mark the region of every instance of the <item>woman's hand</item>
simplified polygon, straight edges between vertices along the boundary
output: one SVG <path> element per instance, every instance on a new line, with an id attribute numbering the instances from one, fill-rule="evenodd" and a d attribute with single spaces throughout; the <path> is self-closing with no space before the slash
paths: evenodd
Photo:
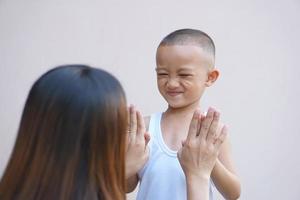
<path id="1" fill-rule="evenodd" d="M 217 130 L 219 122 L 220 113 L 210 107 L 206 116 L 200 114 L 199 110 L 196 110 L 191 121 L 187 138 L 185 142 L 183 142 L 182 148 L 178 152 L 178 158 L 183 170 L 185 174 L 187 183 L 188 199 L 208 199 L 208 195 L 209 181 L 212 170 L 216 162 L 218 155 L 220 147 L 226 136 L 227 132 L 226 126 L 223 126 L 221 133 L 217 136 Z M 201 196 L 203 198 L 198 198 Z"/>
<path id="2" fill-rule="evenodd" d="M 126 158 L 126 179 L 131 177 L 137 173 L 144 165 L 148 159 L 149 155 L 149 150 L 147 145 L 150 139 L 150 135 L 146 131 L 145 124 L 142 116 L 140 112 L 138 111 L 137 111 L 135 107 L 131 105 L 128 109 L 128 130 Z"/>
<path id="3" fill-rule="evenodd" d="M 196 110 L 193 116 L 190 126 L 187 138 L 182 147 L 178 153 L 178 157 L 183 170 L 187 176 L 191 175 L 195 175 L 209 178 L 216 161 L 220 147 L 226 136 L 227 132 L 226 126 L 223 127 L 221 133 L 217 136 L 217 130 L 219 122 L 220 114 L 219 112 L 211 108 L 208 111 L 208 112 L 206 117 L 200 114 L 199 110 Z"/>

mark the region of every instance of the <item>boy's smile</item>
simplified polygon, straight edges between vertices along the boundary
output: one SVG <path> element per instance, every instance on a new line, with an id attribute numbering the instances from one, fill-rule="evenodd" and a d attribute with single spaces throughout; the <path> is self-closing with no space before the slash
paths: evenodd
<path id="1" fill-rule="evenodd" d="M 174 97 L 175 97 L 183 93 L 184 92 L 173 90 L 168 90 L 167 93 L 169 96 Z"/>
<path id="2" fill-rule="evenodd" d="M 156 70 L 157 74 L 157 82 L 159 91 L 168 103 L 170 107 L 177 108 L 188 106 L 192 104 L 198 104 L 201 97 L 206 87 L 210 86 L 212 82 L 210 79 L 210 73 L 217 70 L 213 70 L 213 59 L 204 51 L 200 47 L 192 45 L 163 45 L 158 48 L 156 58 L 157 66 Z"/>

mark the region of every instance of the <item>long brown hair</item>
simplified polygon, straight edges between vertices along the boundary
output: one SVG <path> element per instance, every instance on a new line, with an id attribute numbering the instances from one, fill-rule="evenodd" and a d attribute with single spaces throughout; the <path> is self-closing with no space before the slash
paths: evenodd
<path id="1" fill-rule="evenodd" d="M 104 199 L 109 200 L 125 200 L 125 143 L 127 122 L 126 103 L 125 94 L 118 80 L 108 73 L 102 70 L 83 65 L 67 65 L 55 68 L 42 75 L 34 84 L 31 89 L 25 105 L 15 145 L 12 154 L 0 183 L 0 200 L 7 200 L 64 200 L 68 199 L 77 200 L 87 199 L 96 200 Z"/>

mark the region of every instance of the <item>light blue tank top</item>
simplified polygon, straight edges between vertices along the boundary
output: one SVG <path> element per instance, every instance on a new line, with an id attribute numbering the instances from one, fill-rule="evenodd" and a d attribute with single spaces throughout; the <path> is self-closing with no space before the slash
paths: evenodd
<path id="1" fill-rule="evenodd" d="M 164 142 L 161 131 L 161 121 L 162 113 L 156 113 L 151 116 L 149 124 L 149 130 L 151 137 L 149 144 L 150 152 L 149 159 L 142 170 L 140 170 L 138 174 L 140 181 L 139 190 L 137 196 L 137 200 L 187 200 L 186 187 L 186 182 L 184 173 L 177 157 L 177 152 L 170 149 Z M 210 200 L 213 200 L 213 196 L 212 189 L 213 184 L 210 180 Z"/>

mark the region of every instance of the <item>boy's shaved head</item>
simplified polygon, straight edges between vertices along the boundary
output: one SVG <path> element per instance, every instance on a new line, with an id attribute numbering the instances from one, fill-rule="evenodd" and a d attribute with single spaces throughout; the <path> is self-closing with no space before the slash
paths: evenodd
<path id="1" fill-rule="evenodd" d="M 209 36 L 205 33 L 199 30 L 193 29 L 181 29 L 173 32 L 168 35 L 160 42 L 159 47 L 161 46 L 168 45 L 193 45 L 198 46 L 211 55 L 214 60 L 215 54 L 215 46 L 213 41 L 210 36 Z"/>

